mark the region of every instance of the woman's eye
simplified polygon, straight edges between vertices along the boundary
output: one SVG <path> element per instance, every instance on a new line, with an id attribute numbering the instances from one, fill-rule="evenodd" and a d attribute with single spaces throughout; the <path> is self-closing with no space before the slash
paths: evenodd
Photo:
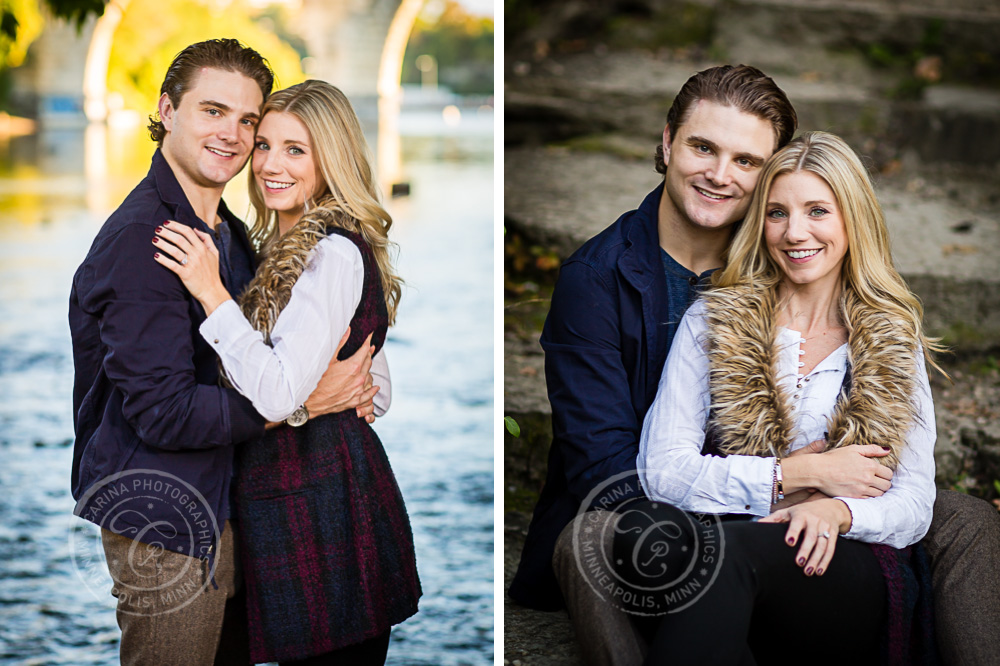
<path id="1" fill-rule="evenodd" d="M 269 146 L 264 142 L 257 142 L 255 146 L 256 149 L 259 150 L 265 151 L 269 149 Z"/>
<path id="2" fill-rule="evenodd" d="M 299 155 L 304 154 L 304 151 L 297 147 L 293 146 L 289 148 L 289 153 L 293 155 Z"/>
<path id="3" fill-rule="evenodd" d="M 779 209 L 773 209 L 767 212 L 767 217 L 778 218 L 783 218 L 785 215 L 783 210 Z"/>
<path id="4" fill-rule="evenodd" d="M 810 212 L 811 216 L 818 217 L 828 214 L 828 211 L 825 209 L 816 207 L 818 208 L 813 208 Z"/>

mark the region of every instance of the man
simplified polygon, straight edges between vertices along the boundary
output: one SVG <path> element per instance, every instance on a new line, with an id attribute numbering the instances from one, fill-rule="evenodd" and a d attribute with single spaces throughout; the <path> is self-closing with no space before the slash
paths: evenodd
<path id="1" fill-rule="evenodd" d="M 218 358 L 197 330 L 206 315 L 175 275 L 155 262 L 154 228 L 168 220 L 212 234 L 220 253 L 220 274 L 230 293 L 239 294 L 254 275 L 255 258 L 244 227 L 220 199 L 225 185 L 243 168 L 252 153 L 261 108 L 272 87 L 274 75 L 261 55 L 229 38 L 192 44 L 174 58 L 162 85 L 157 118 L 151 118 L 150 133 L 159 146 L 148 174 L 104 224 L 73 280 L 69 315 L 75 362 L 73 494 L 78 501 L 75 513 L 101 526 L 103 547 L 114 583 L 123 664 L 173 664 L 248 663 L 249 655 L 236 541 L 229 500 L 235 445 L 262 436 L 266 421 L 233 389 L 219 387 Z M 348 361 L 333 364 L 306 406 L 315 415 L 355 407 L 359 415 L 371 419 L 370 350 L 366 347 Z"/>
<path id="2" fill-rule="evenodd" d="M 706 70 L 689 79 L 671 105 L 655 165 L 665 180 L 638 207 L 587 243 L 563 264 L 540 342 L 545 352 L 547 386 L 553 414 L 553 440 L 546 479 L 509 594 L 516 602 L 541 610 L 556 610 L 566 603 L 585 657 L 591 663 L 639 663 L 645 646 L 636 625 L 595 593 L 575 563 L 570 524 L 583 510 L 613 508 L 615 504 L 588 505 L 588 496 L 603 483 L 634 472 L 642 421 L 654 398 L 669 348 L 684 312 L 716 268 L 720 267 L 733 229 L 745 214 L 763 162 L 791 139 L 798 121 L 790 102 L 773 81 L 754 68 L 725 66 Z M 1000 634 L 1000 522 L 987 503 L 944 491 L 935 506 L 935 522 L 924 542 L 933 559 L 939 635 L 944 653 L 958 663 L 989 663 L 996 651 L 987 644 Z M 642 493 L 636 483 L 615 493 L 618 505 Z"/>

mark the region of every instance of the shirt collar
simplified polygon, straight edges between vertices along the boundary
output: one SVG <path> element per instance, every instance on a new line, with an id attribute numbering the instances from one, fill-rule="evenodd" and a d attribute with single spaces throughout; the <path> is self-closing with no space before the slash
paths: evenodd
<path id="1" fill-rule="evenodd" d="M 848 345 L 845 343 L 832 352 L 817 365 L 813 370 L 811 374 L 825 371 L 846 371 L 848 367 Z M 791 347 L 797 348 L 801 343 L 802 339 L 801 333 L 785 327 L 778 327 L 777 340 L 778 349 L 783 351 Z"/>

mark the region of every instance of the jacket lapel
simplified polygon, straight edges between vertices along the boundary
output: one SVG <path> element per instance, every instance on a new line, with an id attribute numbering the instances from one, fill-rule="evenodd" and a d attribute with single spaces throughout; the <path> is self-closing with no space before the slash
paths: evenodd
<path id="1" fill-rule="evenodd" d="M 661 264 L 657 222 L 659 205 L 663 190 L 663 183 L 646 197 L 635 214 L 623 226 L 622 232 L 626 247 L 618 261 L 618 267 L 622 276 L 639 294 L 641 305 L 643 332 L 647 354 L 643 361 L 645 365 L 645 392 L 647 396 L 654 396 L 657 388 L 667 354 L 666 337 L 659 329 L 666 327 L 668 318 L 668 304 L 665 281 Z"/>

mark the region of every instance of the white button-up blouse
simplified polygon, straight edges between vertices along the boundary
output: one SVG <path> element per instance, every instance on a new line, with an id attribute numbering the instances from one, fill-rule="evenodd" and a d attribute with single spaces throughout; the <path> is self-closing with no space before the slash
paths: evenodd
<path id="1" fill-rule="evenodd" d="M 722 457 L 701 454 L 710 404 L 705 312 L 704 302 L 698 301 L 685 313 L 667 359 L 655 400 L 644 420 L 637 463 L 640 479 L 647 496 L 691 512 L 725 514 L 769 515 L 775 458 L 741 455 Z M 936 434 L 932 399 L 925 366 L 919 361 L 918 392 L 914 397 L 921 419 L 910 429 L 889 491 L 877 498 L 860 499 L 840 497 L 852 512 L 852 527 L 844 537 L 901 548 L 919 541 L 929 528 L 935 494 L 933 450 Z M 777 335 L 778 355 L 778 384 L 789 398 L 794 414 L 793 451 L 823 438 L 848 366 L 847 345 L 842 345 L 806 375 L 801 374 L 800 355 L 801 333 L 780 328 Z"/>
<path id="2" fill-rule="evenodd" d="M 234 301 L 224 302 L 202 324 L 199 332 L 218 354 L 230 380 L 238 391 L 250 400 L 257 411 L 270 421 L 278 422 L 286 418 L 306 400 L 318 384 L 361 299 L 364 276 L 364 268 L 360 251 L 350 240 L 335 234 L 318 242 L 311 252 L 305 269 L 293 287 L 291 296 L 271 330 L 271 346 L 266 345 L 261 334 L 252 328 Z M 380 389 L 374 399 L 375 415 L 383 415 L 391 403 L 391 389 L 388 365 L 382 348 L 373 358 L 371 372 L 374 382 Z"/>

